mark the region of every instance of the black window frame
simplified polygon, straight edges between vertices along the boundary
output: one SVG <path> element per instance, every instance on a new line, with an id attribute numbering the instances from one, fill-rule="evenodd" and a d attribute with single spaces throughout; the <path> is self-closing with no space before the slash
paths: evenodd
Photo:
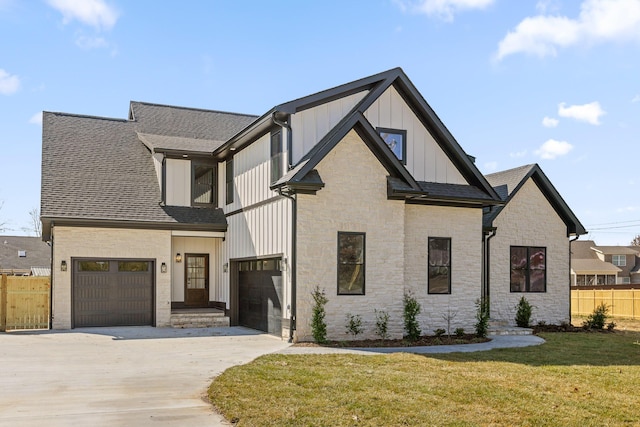
<path id="1" fill-rule="evenodd" d="M 226 161 L 225 172 L 225 200 L 227 205 L 234 202 L 234 182 L 233 157 Z"/>
<path id="2" fill-rule="evenodd" d="M 510 248 L 510 257 L 509 259 L 510 267 L 509 271 L 510 275 L 510 293 L 547 293 L 547 271 L 546 267 L 547 263 L 547 247 L 543 246 L 530 246 L 512 245 Z M 532 285 L 531 281 L 532 271 L 543 271 L 544 275 L 543 290 L 532 290 Z M 531 268 L 531 261 L 532 257 L 537 256 L 540 250 L 544 250 L 543 257 L 543 262 L 544 268 Z M 514 268 L 514 262 L 521 258 L 514 254 L 514 249 L 523 250 L 521 249 L 526 249 L 526 255 L 525 257 L 526 263 L 518 262 L 517 265 L 522 265 L 522 267 Z M 524 271 L 524 289 L 520 289 L 520 282 L 514 282 L 514 271 Z"/>
<path id="3" fill-rule="evenodd" d="M 215 163 L 199 160 L 191 160 L 191 206 L 208 207 L 217 207 L 217 164 Z M 196 202 L 196 167 L 205 167 L 211 170 L 212 177 L 211 190 L 211 202 L 206 203 L 200 202 Z"/>
<path id="4" fill-rule="evenodd" d="M 275 182 L 283 176 L 283 136 L 282 129 L 280 129 L 275 131 L 271 132 L 270 143 L 270 156 L 271 183 Z"/>
<path id="5" fill-rule="evenodd" d="M 433 237 L 428 237 L 427 250 L 427 288 L 428 294 L 439 295 L 447 295 L 452 293 L 452 239 L 449 237 Z M 447 270 L 447 288 L 446 292 L 440 291 L 432 291 L 432 271 L 436 271 L 433 269 L 440 269 L 445 267 Z M 448 258 L 446 263 L 437 263 L 437 259 L 432 259 L 432 255 L 435 252 L 431 250 L 431 243 L 437 241 L 446 241 L 448 244 Z"/>
<path id="6" fill-rule="evenodd" d="M 337 279 L 336 283 L 337 287 L 337 295 L 342 296 L 348 295 L 349 296 L 358 296 L 366 294 L 366 232 L 350 232 L 338 231 L 337 238 Z M 362 247 L 361 262 L 350 262 L 341 258 L 341 238 L 344 236 L 362 236 Z M 341 270 L 344 270 L 344 266 L 350 266 L 352 265 L 360 265 L 360 270 L 356 273 L 359 277 L 361 273 L 361 288 L 359 292 L 349 292 L 341 291 L 340 280 L 341 274 Z"/>
<path id="7" fill-rule="evenodd" d="M 402 129 L 386 128 L 381 127 L 377 127 L 376 130 L 385 143 L 394 154 L 397 157 L 396 153 L 392 151 L 394 150 L 386 143 L 382 134 L 384 133 L 402 135 L 402 141 L 401 154 L 402 158 L 397 158 L 401 163 L 405 165 L 407 164 L 407 131 Z"/>

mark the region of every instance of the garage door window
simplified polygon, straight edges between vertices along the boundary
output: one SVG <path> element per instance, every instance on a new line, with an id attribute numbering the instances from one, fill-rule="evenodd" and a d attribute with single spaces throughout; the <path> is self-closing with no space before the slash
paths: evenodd
<path id="1" fill-rule="evenodd" d="M 118 272 L 145 272 L 149 271 L 149 262 L 141 261 L 122 261 L 118 263 Z"/>
<path id="2" fill-rule="evenodd" d="M 110 267 L 109 261 L 79 261 L 79 271 L 84 272 L 108 272 Z"/>

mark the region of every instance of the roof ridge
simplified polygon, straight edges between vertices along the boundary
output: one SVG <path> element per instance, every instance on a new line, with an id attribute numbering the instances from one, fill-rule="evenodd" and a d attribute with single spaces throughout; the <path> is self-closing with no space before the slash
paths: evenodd
<path id="1" fill-rule="evenodd" d="M 211 113 L 215 113 L 232 115 L 250 117 L 256 118 L 260 116 L 258 116 L 253 114 L 233 112 L 200 108 L 180 106 L 174 105 L 154 103 L 147 102 L 141 101 L 134 101 L 130 101 L 130 106 L 135 103 L 136 104 L 166 108 L 172 108 L 184 110 L 197 111 Z"/>
<path id="2" fill-rule="evenodd" d="M 490 174 L 486 174 L 485 177 L 506 173 L 521 169 L 530 169 L 538 165 L 537 163 L 530 163 L 532 164 L 527 164 L 500 171 L 497 171 Z"/>
<path id="3" fill-rule="evenodd" d="M 69 117 L 80 118 L 100 120 L 113 121 L 127 123 L 130 121 L 127 119 L 117 118 L 111 117 L 80 114 L 61 112 L 43 111 L 43 114 L 50 114 L 58 116 L 64 116 Z"/>

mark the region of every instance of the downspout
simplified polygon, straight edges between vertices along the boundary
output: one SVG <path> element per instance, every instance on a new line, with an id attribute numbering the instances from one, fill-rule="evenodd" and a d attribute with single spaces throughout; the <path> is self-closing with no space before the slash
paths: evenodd
<path id="1" fill-rule="evenodd" d="M 297 261 L 297 198 L 291 195 L 283 193 L 281 188 L 276 189 L 280 195 L 291 200 L 292 206 L 292 219 L 291 232 L 292 236 L 291 241 L 290 268 L 291 274 L 291 291 L 290 295 L 291 303 L 289 332 L 289 343 L 293 343 L 294 337 L 294 332 L 296 329 L 296 308 L 297 288 L 296 283 Z"/>
<path id="2" fill-rule="evenodd" d="M 297 296 L 297 197 L 290 194 L 286 194 L 282 191 L 282 187 L 277 189 L 278 194 L 290 200 L 292 205 L 291 244 L 290 265 L 291 277 L 290 308 L 289 343 L 293 343 L 294 339 L 294 333 L 296 329 L 296 320 L 297 306 L 296 302 Z M 292 148 L 292 129 L 288 122 L 284 122 L 277 119 L 276 115 L 277 111 L 272 112 L 272 122 L 282 128 L 287 130 L 287 171 L 291 170 L 292 166 L 292 158 L 291 154 Z"/>
<path id="3" fill-rule="evenodd" d="M 485 243 L 485 252 L 484 256 L 485 260 L 484 285 L 484 289 L 483 302 L 485 301 L 489 302 L 486 306 L 487 308 L 487 315 L 490 316 L 490 241 L 496 234 L 498 230 L 492 229 L 490 234 L 486 236 Z"/>
<path id="4" fill-rule="evenodd" d="M 50 284 L 49 307 L 49 329 L 54 329 L 52 328 L 53 318 L 53 299 L 54 279 L 53 281 L 54 273 L 54 257 L 53 259 L 54 251 L 54 235 L 53 231 L 54 229 L 54 225 L 52 221 L 51 225 L 50 238 Z"/>
<path id="5" fill-rule="evenodd" d="M 569 322 L 571 325 L 571 314 L 572 310 L 571 303 L 571 263 L 572 256 L 571 247 L 572 242 L 578 240 L 580 236 L 578 233 L 575 238 L 569 240 Z"/>

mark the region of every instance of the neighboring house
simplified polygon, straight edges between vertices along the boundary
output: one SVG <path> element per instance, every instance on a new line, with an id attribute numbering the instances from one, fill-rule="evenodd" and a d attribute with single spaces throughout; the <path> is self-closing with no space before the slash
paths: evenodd
<path id="1" fill-rule="evenodd" d="M 49 276 L 51 265 L 51 247 L 39 237 L 15 236 L 0 236 L 0 274 L 26 276 Z"/>
<path id="2" fill-rule="evenodd" d="M 123 324 L 169 326 L 172 315 L 186 308 L 223 308 L 231 322 L 297 340 L 311 339 L 312 291 L 317 287 L 327 292 L 326 318 L 329 338 L 344 338 L 347 315 L 360 315 L 367 329 L 362 338 L 374 338 L 375 310 L 388 312 L 390 337 L 402 337 L 403 294 L 411 291 L 422 305 L 421 326 L 425 332 L 446 326 L 448 316 L 452 326 L 473 330 L 477 301 L 489 292 L 487 277 L 491 277 L 492 308 L 501 315 L 524 294 L 542 311 L 535 318 L 551 322 L 569 319 L 569 237 L 585 231 L 536 165 L 533 173 L 521 176 L 522 183 L 502 193 L 496 191 L 465 153 L 401 69 L 394 69 L 276 106 L 260 117 L 132 102 L 128 120 L 44 112 L 43 121 L 42 217 L 44 238 L 53 244 L 53 328 Z M 511 269 L 528 277 L 509 285 L 510 244 L 527 265 Z M 490 227 L 483 230 L 483 209 L 491 216 Z M 484 248 L 491 241 L 490 266 Z"/>
<path id="3" fill-rule="evenodd" d="M 572 286 L 581 287 L 604 286 L 608 287 L 613 286 L 636 284 L 640 283 L 640 248 L 631 246 L 599 246 L 593 241 L 577 241 L 572 243 Z"/>

